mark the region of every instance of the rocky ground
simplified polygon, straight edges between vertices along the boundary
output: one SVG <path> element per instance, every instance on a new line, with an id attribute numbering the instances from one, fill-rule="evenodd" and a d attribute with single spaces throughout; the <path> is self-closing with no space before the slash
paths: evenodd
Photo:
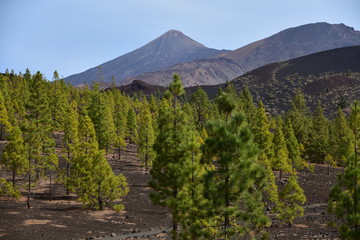
<path id="1" fill-rule="evenodd" d="M 168 230 L 171 226 L 171 217 L 166 209 L 152 205 L 148 196 L 151 189 L 146 185 L 150 180 L 150 175 L 137 160 L 134 146 L 129 146 L 119 161 L 115 155 L 108 155 L 109 161 L 115 172 L 125 174 L 131 191 L 122 201 L 125 206 L 124 210 L 119 213 L 108 209 L 101 211 L 96 211 L 82 208 L 81 204 L 76 201 L 76 195 L 66 195 L 65 189 L 59 184 L 55 184 L 55 192 L 52 202 L 48 198 L 48 192 L 49 180 L 42 180 L 36 187 L 31 201 L 32 209 L 27 209 L 25 196 L 18 200 L 0 199 L 0 239 L 18 240 L 33 239 L 91 239 L 104 238 L 108 240 L 127 239 L 169 239 Z M 314 172 L 303 171 L 299 173 L 299 178 L 308 200 L 304 207 L 306 216 L 296 219 L 292 227 L 275 219 L 269 230 L 271 239 L 337 239 L 338 233 L 335 228 L 328 226 L 329 222 L 335 220 L 334 216 L 328 214 L 326 205 L 330 188 L 336 182 L 336 174 L 341 170 L 332 168 L 329 176 L 326 166 L 316 165 Z M 10 178 L 10 174 L 0 168 L 0 177 Z M 19 179 L 20 184 L 25 179 Z"/>

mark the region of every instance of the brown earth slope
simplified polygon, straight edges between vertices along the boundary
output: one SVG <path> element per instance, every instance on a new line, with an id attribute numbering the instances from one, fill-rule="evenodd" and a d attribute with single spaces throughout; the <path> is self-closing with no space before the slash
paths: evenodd
<path id="1" fill-rule="evenodd" d="M 334 113 L 337 109 L 341 101 L 347 107 L 353 100 L 360 99 L 360 46 L 353 46 L 331 50 L 313 54 L 283 62 L 272 63 L 249 72 L 242 76 L 232 80 L 238 92 L 246 86 L 248 86 L 256 102 L 261 100 L 270 112 L 274 114 L 282 113 L 290 108 L 290 101 L 295 94 L 295 90 L 299 89 L 304 92 L 307 102 L 313 110 L 319 99 L 328 113 Z M 132 84 L 142 86 L 136 87 L 121 86 L 120 89 L 130 95 L 140 89 L 147 95 L 155 93 L 154 88 L 147 84 L 141 81 L 137 81 Z M 217 85 L 213 85 L 190 87 L 185 89 L 188 94 L 192 94 L 199 87 L 203 88 L 207 93 L 210 98 L 214 98 L 220 87 L 224 89 L 226 86 L 224 83 Z M 157 87 L 160 92 L 165 88 Z"/>
<path id="2" fill-rule="evenodd" d="M 82 208 L 80 203 L 76 202 L 74 194 L 67 196 L 62 186 L 56 185 L 53 201 L 48 201 L 48 181 L 44 180 L 39 183 L 33 195 L 32 208 L 27 210 L 25 198 L 15 200 L 0 199 L 0 238 L 5 240 L 52 239 L 56 240 L 71 239 L 89 239 L 104 238 L 113 240 L 122 239 L 170 239 L 166 231 L 171 225 L 170 215 L 166 209 L 152 205 L 148 196 L 151 191 L 147 184 L 150 179 L 150 175 L 136 158 L 135 146 L 129 145 L 128 150 L 123 153 L 120 161 L 112 154 L 107 156 L 110 164 L 116 173 L 123 173 L 127 178 L 130 188 L 130 192 L 122 201 L 125 206 L 124 211 L 118 213 L 111 210 L 97 211 Z M 334 216 L 327 214 L 326 205 L 330 187 L 336 182 L 336 174 L 341 170 L 331 168 L 328 176 L 326 166 L 317 165 L 314 172 L 304 171 L 299 173 L 300 184 L 304 189 L 308 201 L 304 204 L 305 216 L 295 220 L 293 226 L 274 220 L 272 226 L 268 229 L 271 239 L 336 239 L 339 233 L 333 228 L 327 225 L 329 221 L 334 220 Z M 0 177 L 10 178 L 10 174 L 0 168 Z M 285 183 L 286 178 L 278 182 L 280 186 Z M 20 178 L 19 183 L 25 180 Z"/>

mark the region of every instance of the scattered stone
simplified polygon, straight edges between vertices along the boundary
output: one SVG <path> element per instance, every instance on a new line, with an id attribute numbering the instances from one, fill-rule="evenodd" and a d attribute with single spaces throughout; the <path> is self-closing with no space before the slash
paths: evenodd
<path id="1" fill-rule="evenodd" d="M 114 233 L 113 233 L 109 236 L 114 237 L 117 235 Z"/>

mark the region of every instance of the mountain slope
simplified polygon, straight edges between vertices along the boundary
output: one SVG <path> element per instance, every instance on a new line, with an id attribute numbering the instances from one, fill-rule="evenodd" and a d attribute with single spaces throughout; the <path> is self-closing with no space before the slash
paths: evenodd
<path id="1" fill-rule="evenodd" d="M 332 49 L 350 46 L 360 45 L 360 31 L 357 31 L 352 28 L 342 24 L 314 23 L 284 30 L 268 38 L 255 42 L 226 54 L 223 57 L 234 61 L 241 65 L 245 71 L 249 71 L 261 66 L 274 62 L 283 61 L 307 55 L 314 53 Z"/>
<path id="2" fill-rule="evenodd" d="M 210 59 L 198 60 L 190 62 L 183 63 L 167 69 L 155 72 L 150 72 L 139 75 L 125 79 L 121 84 L 128 84 L 135 80 L 141 80 L 153 85 L 166 86 L 171 82 L 174 73 L 178 73 L 181 77 L 183 83 L 185 87 L 203 85 L 214 85 L 222 83 L 227 80 L 229 81 L 240 75 L 238 73 L 242 71 L 241 66 L 235 62 L 231 60 L 223 58 L 219 58 L 217 59 Z"/>
<path id="3" fill-rule="evenodd" d="M 101 67 L 101 74 L 104 78 L 104 82 L 111 82 L 112 77 L 115 77 L 116 82 L 119 83 L 125 78 L 147 72 L 151 72 L 161 70 L 173 66 L 173 65 L 198 59 L 202 59 L 226 52 L 225 50 L 219 50 L 208 48 L 190 38 L 178 31 L 174 30 L 170 30 L 156 39 L 136 50 L 100 65 Z M 99 72 L 98 66 L 81 73 L 69 76 L 65 80 L 75 85 L 81 84 L 85 82 L 90 83 L 97 80 L 98 70 Z"/>
<path id="4" fill-rule="evenodd" d="M 254 69 L 261 66 L 274 62 L 287 60 L 318 52 L 342 47 L 360 45 L 360 32 L 353 29 L 342 24 L 315 23 L 287 29 L 265 39 L 257 41 L 236 50 L 213 57 L 215 59 L 221 59 L 221 64 L 214 60 L 209 59 L 177 65 L 169 69 L 156 72 L 146 73 L 124 80 L 124 84 L 129 83 L 134 79 L 138 79 L 147 82 L 151 84 L 165 86 L 171 82 L 173 72 L 179 72 L 186 87 L 187 86 L 206 85 L 223 83 Z M 226 59 L 231 61 L 224 61 Z"/>
<path id="5" fill-rule="evenodd" d="M 290 108 L 290 102 L 297 89 L 302 90 L 310 107 L 314 108 L 319 99 L 327 111 L 331 113 L 335 113 L 339 104 L 346 106 L 354 100 L 360 100 L 360 46 L 347 47 L 335 49 L 317 53 L 286 61 L 272 63 L 261 67 L 247 73 L 233 80 L 233 82 L 238 92 L 242 90 L 245 86 L 248 86 L 256 102 L 261 100 L 269 111 L 274 114 L 278 114 Z M 155 93 L 154 88 L 138 81 L 134 81 L 133 85 L 146 85 L 146 87 L 128 87 L 122 86 L 120 89 L 130 94 L 139 89 L 147 95 Z M 210 98 L 214 98 L 219 88 L 226 88 L 225 84 L 208 86 L 201 86 L 207 93 Z M 188 94 L 192 94 L 199 87 L 189 87 L 185 89 Z M 163 88 L 156 88 L 157 92 L 165 89 Z"/>
<path id="6" fill-rule="evenodd" d="M 233 80 L 233 83 L 238 91 L 247 85 L 257 101 L 261 100 L 268 109 L 274 113 L 281 113 L 281 110 L 286 110 L 290 108 L 290 102 L 297 89 L 302 90 L 310 107 L 314 108 L 319 100 L 320 100 L 326 109 L 335 112 L 341 101 L 346 105 L 356 99 L 360 99 L 360 46 L 349 47 L 334 49 L 286 61 L 274 63 L 258 68 L 244 75 Z"/>

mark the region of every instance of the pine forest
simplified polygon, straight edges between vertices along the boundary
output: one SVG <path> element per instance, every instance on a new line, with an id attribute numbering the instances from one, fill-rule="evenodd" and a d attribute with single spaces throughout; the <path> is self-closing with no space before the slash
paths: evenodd
<path id="1" fill-rule="evenodd" d="M 271 115 L 261 101 L 256 102 L 246 86 L 238 93 L 230 81 L 224 89 L 219 89 L 214 99 L 209 99 L 207 93 L 200 87 L 191 95 L 185 92 L 180 76 L 176 73 L 164 93 L 147 96 L 141 94 L 127 95 L 114 86 L 106 89 L 100 78 L 90 86 L 74 87 L 60 78 L 56 70 L 51 81 L 46 80 L 40 72 L 33 74 L 27 69 L 23 74 L 8 73 L 0 75 L 0 139 L 3 144 L 0 167 L 8 173 L 7 178 L 0 178 L 0 193 L 2 198 L 26 198 L 26 207 L 32 209 L 34 200 L 33 196 L 41 179 L 49 180 L 48 201 L 57 197 L 52 184 L 61 184 L 68 194 L 76 194 L 77 200 L 86 208 L 99 210 L 112 209 L 117 212 L 125 211 L 122 200 L 129 192 L 129 182 L 123 174 L 114 172 L 108 161 L 107 154 L 113 154 L 115 161 L 119 161 L 129 145 L 136 146 L 136 156 L 152 179 L 147 185 L 152 189 L 149 197 L 154 205 L 166 208 L 171 216 L 171 239 L 269 239 L 268 229 L 276 219 L 289 226 L 294 224 L 295 219 L 304 215 L 304 204 L 307 200 L 299 181 L 299 171 L 312 172 L 317 164 L 326 165 L 329 172 L 339 169 L 337 181 L 331 188 L 327 208 L 338 220 L 335 224 L 342 239 L 360 239 L 360 162 L 360 103 L 355 101 L 346 109 L 339 108 L 332 116 L 324 111 L 320 101 L 313 111 L 308 106 L 301 91 L 297 91 L 290 104 L 290 109 L 281 115 Z"/>

